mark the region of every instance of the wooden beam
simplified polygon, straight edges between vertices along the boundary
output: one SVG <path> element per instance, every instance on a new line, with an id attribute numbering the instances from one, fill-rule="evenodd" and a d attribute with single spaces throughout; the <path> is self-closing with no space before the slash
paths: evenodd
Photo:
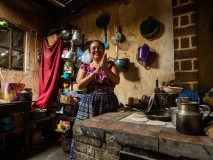
<path id="1" fill-rule="evenodd" d="M 59 7 L 64 8 L 65 6 L 65 5 L 61 3 L 56 0 L 48 0 L 49 2 Z"/>

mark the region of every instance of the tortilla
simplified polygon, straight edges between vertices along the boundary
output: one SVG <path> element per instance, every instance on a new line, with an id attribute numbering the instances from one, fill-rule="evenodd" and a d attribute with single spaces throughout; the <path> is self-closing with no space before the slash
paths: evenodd
<path id="1" fill-rule="evenodd" d="M 134 117 L 133 116 L 132 121 L 141 122 L 145 122 L 149 120 L 145 117 L 141 118 L 142 117 Z"/>
<path id="2" fill-rule="evenodd" d="M 166 125 L 168 123 L 161 121 L 154 120 L 150 120 L 146 123 L 152 125 Z"/>
<path id="3" fill-rule="evenodd" d="M 134 117 L 138 118 L 142 118 L 146 117 L 146 115 L 142 113 L 138 113 L 140 112 L 136 113 L 135 112 Z"/>

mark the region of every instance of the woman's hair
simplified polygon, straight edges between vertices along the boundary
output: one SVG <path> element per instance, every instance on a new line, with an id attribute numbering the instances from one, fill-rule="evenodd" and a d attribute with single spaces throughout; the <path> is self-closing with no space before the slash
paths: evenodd
<path id="1" fill-rule="evenodd" d="M 91 41 L 91 42 L 89 46 L 89 51 L 90 53 L 90 48 L 92 44 L 92 43 L 97 42 L 103 47 L 103 51 L 105 51 L 105 47 L 103 43 L 104 42 L 102 42 L 99 40 L 95 40 Z"/>

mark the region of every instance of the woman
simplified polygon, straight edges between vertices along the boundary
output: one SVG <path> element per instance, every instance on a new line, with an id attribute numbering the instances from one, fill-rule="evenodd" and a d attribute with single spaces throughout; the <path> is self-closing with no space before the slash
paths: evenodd
<path id="1" fill-rule="evenodd" d="M 87 88 L 85 93 L 82 97 L 79 103 L 79 107 L 75 123 L 77 123 L 86 119 L 91 118 L 98 115 L 109 112 L 116 111 L 118 106 L 118 101 L 117 97 L 114 92 L 115 85 L 118 85 L 120 81 L 119 73 L 113 61 L 108 61 L 107 56 L 104 52 L 105 52 L 105 48 L 103 43 L 99 40 L 95 40 L 91 42 L 89 47 L 89 51 L 93 61 L 89 64 L 82 64 L 79 69 L 77 79 L 77 84 L 79 89 Z M 73 154 L 74 156 L 74 140 L 72 140 L 71 150 L 70 155 L 70 160 L 74 159 Z"/>

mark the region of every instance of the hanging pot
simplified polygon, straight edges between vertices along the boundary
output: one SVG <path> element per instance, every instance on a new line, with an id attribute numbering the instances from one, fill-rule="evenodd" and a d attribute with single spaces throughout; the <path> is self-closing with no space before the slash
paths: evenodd
<path id="1" fill-rule="evenodd" d="M 142 21 L 140 25 L 140 32 L 142 36 L 148 39 L 154 38 L 159 32 L 160 30 L 160 25 L 158 21 L 153 18 L 154 17 L 149 16 L 146 20 Z"/>
<path id="2" fill-rule="evenodd" d="M 128 71 L 129 67 L 130 61 L 127 57 L 126 59 L 116 59 L 114 62 L 119 71 L 124 72 Z"/>
<path id="3" fill-rule="evenodd" d="M 74 45 L 80 45 L 82 42 L 82 33 L 81 35 L 80 31 L 76 30 L 73 30 L 72 41 Z"/>
<path id="4" fill-rule="evenodd" d="M 101 29 L 106 27 L 109 23 L 110 19 L 110 14 L 108 12 L 102 11 L 101 14 L 100 12 L 96 18 L 96 26 Z"/>
<path id="5" fill-rule="evenodd" d="M 150 50 L 148 45 L 147 44 L 143 44 L 145 45 L 138 47 L 138 52 L 137 59 L 140 61 L 145 61 L 149 58 L 148 57 Z"/>
<path id="6" fill-rule="evenodd" d="M 62 30 L 60 33 L 62 40 L 70 40 L 72 36 L 71 32 L 68 30 Z"/>
<path id="7" fill-rule="evenodd" d="M 112 36 L 111 40 L 112 44 L 117 45 L 122 42 L 124 41 L 125 37 L 124 36 L 120 31 L 120 27 L 116 25 L 114 25 L 114 30 L 115 34 L 116 35 Z"/>
<path id="8" fill-rule="evenodd" d="M 140 63 L 143 67 L 144 65 L 145 69 L 149 70 L 150 68 L 150 66 L 154 61 L 156 57 L 156 53 L 154 49 L 150 48 L 147 44 L 143 44 L 145 45 L 139 47 L 138 50 L 138 54 L 137 52 L 136 58 L 139 64 Z"/>

